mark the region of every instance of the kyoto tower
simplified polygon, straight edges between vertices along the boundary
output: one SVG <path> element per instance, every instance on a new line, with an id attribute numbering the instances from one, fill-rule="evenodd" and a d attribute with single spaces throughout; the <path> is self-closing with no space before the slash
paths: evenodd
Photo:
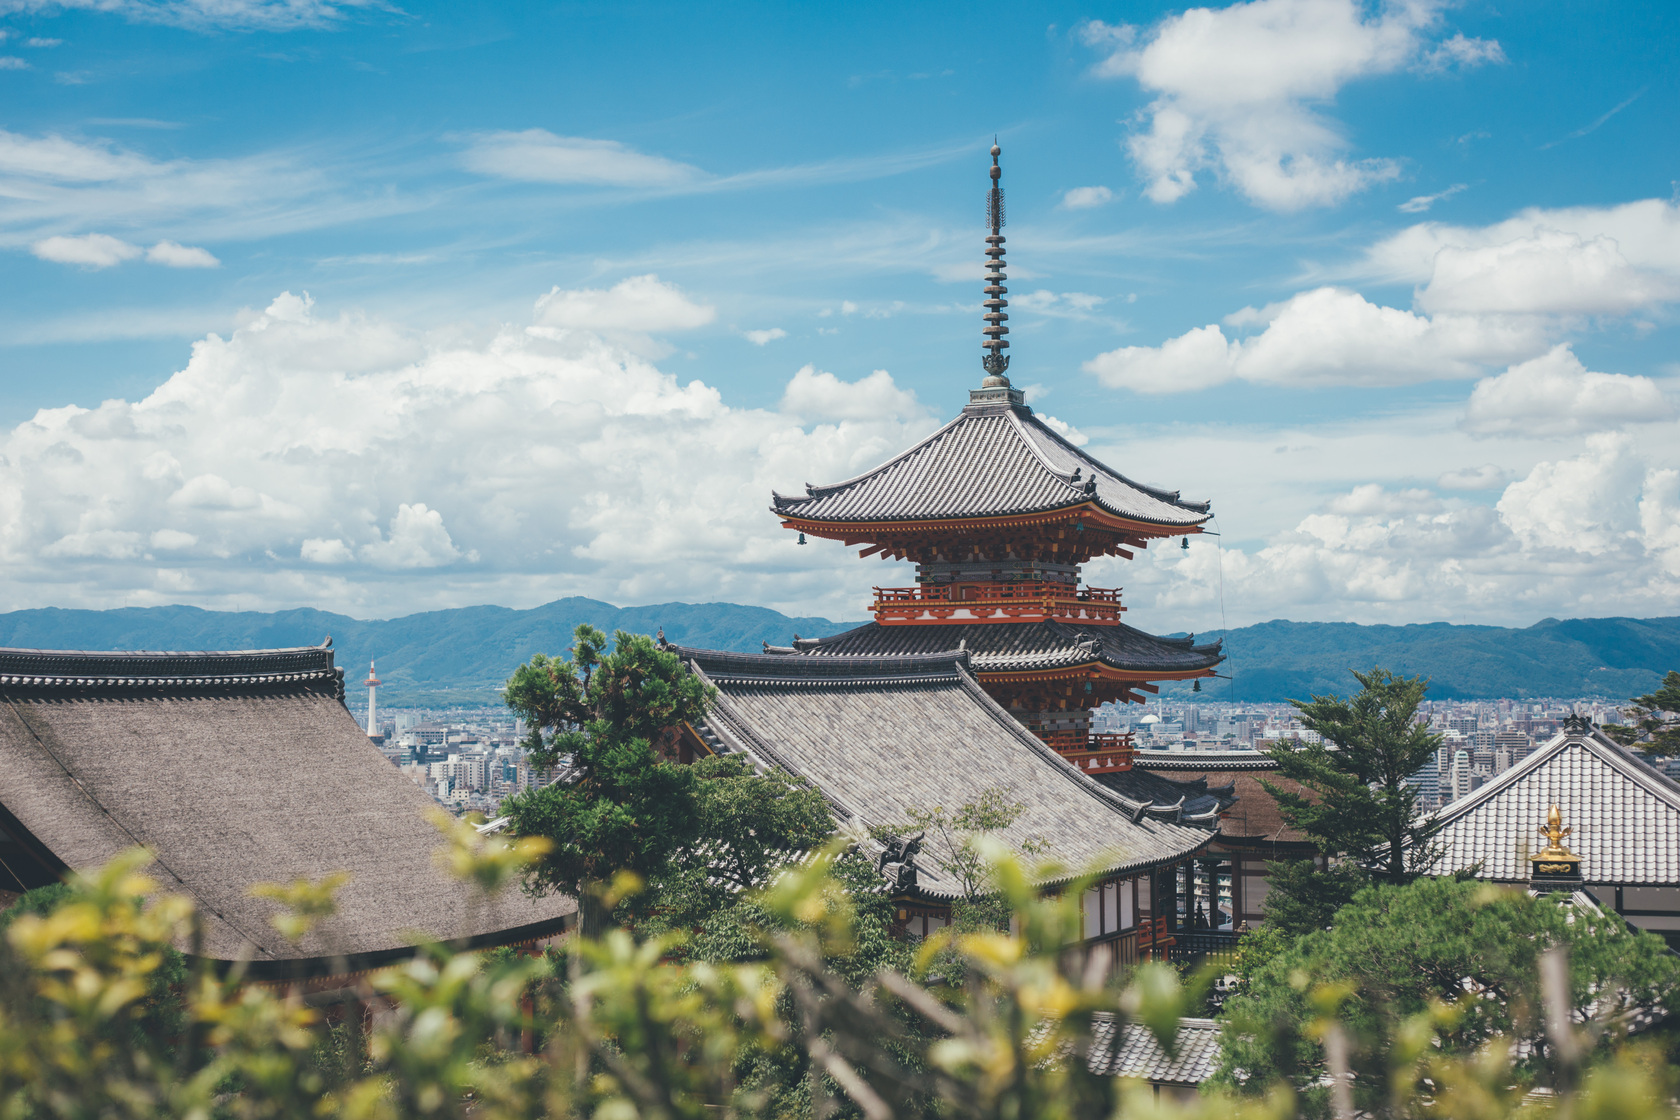
<path id="1" fill-rule="evenodd" d="M 377 688 L 382 682 L 377 678 L 374 668 L 375 662 L 370 659 L 370 670 L 368 678 L 364 683 L 368 690 L 366 729 L 369 738 L 378 738 L 377 711 Z"/>

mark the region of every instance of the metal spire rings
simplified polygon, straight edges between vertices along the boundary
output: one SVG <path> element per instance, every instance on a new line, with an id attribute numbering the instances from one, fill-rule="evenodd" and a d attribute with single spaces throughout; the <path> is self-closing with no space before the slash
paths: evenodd
<path id="1" fill-rule="evenodd" d="M 991 233 L 986 237 L 988 265 L 984 321 L 988 324 L 982 331 L 987 340 L 982 345 L 986 352 L 982 364 L 987 375 L 982 387 L 1007 387 L 1010 383 L 1005 374 L 1010 358 L 1002 352 L 1010 345 L 1003 337 L 1009 330 L 1004 324 L 1008 318 L 1004 310 L 1007 306 L 1005 281 L 1004 238 L 1000 231 L 1005 222 L 1004 193 L 1000 186 L 1001 170 L 998 161 L 1001 149 L 994 143 L 990 151 L 992 162 L 990 173 L 992 185 L 988 193 L 987 218 Z"/>

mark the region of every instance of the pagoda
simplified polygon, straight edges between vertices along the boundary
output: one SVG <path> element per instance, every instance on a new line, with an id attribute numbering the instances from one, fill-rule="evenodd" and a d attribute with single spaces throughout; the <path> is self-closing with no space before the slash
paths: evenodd
<path id="1" fill-rule="evenodd" d="M 1137 483 L 1084 453 L 1036 417 L 1009 379 L 1000 148 L 991 147 L 982 382 L 958 417 L 913 447 L 871 471 L 843 482 L 807 487 L 804 495 L 773 494 L 772 510 L 791 531 L 862 547 L 859 556 L 915 562 L 915 586 L 874 588 L 873 622 L 839 635 L 766 651 L 813 656 L 918 656 L 965 649 L 986 692 L 1082 772 L 1099 774 L 1131 768 L 1131 737 L 1091 733 L 1091 709 L 1106 702 L 1141 701 L 1163 682 L 1211 676 L 1222 658 L 1218 643 L 1156 637 L 1124 624 L 1120 589 L 1085 586 L 1080 568 L 1097 556 L 1131 557 L 1151 542 L 1198 534 L 1211 515 L 1209 503 L 1185 501 L 1179 493 Z"/>

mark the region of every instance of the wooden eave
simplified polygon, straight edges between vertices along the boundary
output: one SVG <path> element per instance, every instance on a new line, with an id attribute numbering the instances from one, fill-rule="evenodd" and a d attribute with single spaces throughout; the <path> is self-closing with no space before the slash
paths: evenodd
<path id="1" fill-rule="evenodd" d="M 785 516 L 782 521 L 783 527 L 817 536 L 839 540 L 849 545 L 903 534 L 940 532 L 985 533 L 1025 527 L 1058 525 L 1082 520 L 1088 527 L 1136 538 L 1161 538 L 1203 533 L 1202 525 L 1171 526 L 1140 521 L 1116 515 L 1087 500 L 1075 505 L 1049 511 L 991 517 L 872 521 L 831 521 Z"/>

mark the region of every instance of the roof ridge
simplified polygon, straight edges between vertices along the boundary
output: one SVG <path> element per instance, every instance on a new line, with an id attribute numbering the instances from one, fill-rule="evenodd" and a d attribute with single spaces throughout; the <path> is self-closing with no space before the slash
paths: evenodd
<path id="1" fill-rule="evenodd" d="M 804 499 L 794 495 L 783 495 L 772 489 L 773 498 L 800 501 L 842 489 L 868 479 L 883 472 L 939 438 L 945 433 L 967 418 L 963 413 L 958 415 L 899 454 L 860 474 L 832 484 L 821 485 L 805 484 L 806 494 Z M 772 511 L 776 508 L 773 502 Z"/>
<path id="2" fill-rule="evenodd" d="M 1189 502 L 1182 499 L 1181 492 L 1138 482 L 1114 469 L 1062 436 L 1035 414 L 1030 414 L 1023 420 L 1030 421 L 1033 427 L 1064 447 L 1071 453 L 1098 467 L 1115 480 L 1165 502 L 1198 512 L 1209 512 L 1212 501 Z"/>

